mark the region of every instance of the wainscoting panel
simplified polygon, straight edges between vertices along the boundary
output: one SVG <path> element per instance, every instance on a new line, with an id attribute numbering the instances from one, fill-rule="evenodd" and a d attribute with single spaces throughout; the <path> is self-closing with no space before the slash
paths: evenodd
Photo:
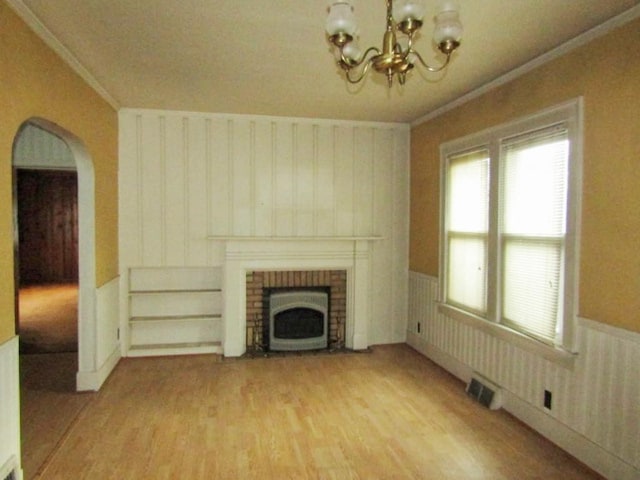
<path id="1" fill-rule="evenodd" d="M 18 337 L 16 336 L 0 345 L 0 439 L 0 468 L 12 459 L 20 460 L 20 436 L 19 371 Z"/>
<path id="2" fill-rule="evenodd" d="M 115 278 L 95 290 L 96 330 L 95 370 L 80 370 L 77 374 L 77 390 L 82 391 L 98 391 L 111 372 L 117 364 L 121 357 L 121 352 L 119 336 L 120 318 L 119 304 L 120 298 L 120 276 Z"/>
<path id="3" fill-rule="evenodd" d="M 640 357 L 640 335 L 581 318 L 578 327 L 578 354 L 572 367 L 563 366 L 517 347 L 492 335 L 439 313 L 437 307 L 438 279 L 415 272 L 409 272 L 409 306 L 408 335 L 409 343 L 463 379 L 472 371 L 477 371 L 503 388 L 513 397 L 554 420 L 560 428 L 566 428 L 568 438 L 573 435 L 586 445 L 561 445 L 583 461 L 611 478 L 624 479 L 640 478 Z M 552 392 L 552 410 L 543 408 L 544 390 Z M 580 458 L 580 452 L 592 452 L 594 448 L 591 444 L 595 445 L 598 454 Z M 547 420 L 531 425 L 542 431 Z"/>
<path id="4" fill-rule="evenodd" d="M 382 237 L 375 242 L 371 262 L 372 269 L 370 343 L 404 342 L 406 334 L 407 267 L 408 249 L 408 184 L 409 130 L 408 125 L 373 123 L 125 109 L 120 112 L 119 220 L 121 272 L 141 267 L 221 266 L 224 260 L 224 239 L 238 236 L 256 238 L 283 237 Z"/>
<path id="5" fill-rule="evenodd" d="M 97 289 L 96 294 L 96 304 L 98 323 L 96 358 L 98 370 L 102 368 L 115 353 L 119 352 L 119 340 L 118 336 L 119 320 L 119 312 L 118 308 L 120 293 L 120 278 L 116 277 Z"/>

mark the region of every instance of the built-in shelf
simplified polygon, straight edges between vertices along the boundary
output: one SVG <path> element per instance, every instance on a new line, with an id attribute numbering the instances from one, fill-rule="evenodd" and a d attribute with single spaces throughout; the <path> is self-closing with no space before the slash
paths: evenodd
<path id="1" fill-rule="evenodd" d="M 221 314 L 213 315 L 186 315 L 178 316 L 174 315 L 158 316 L 136 317 L 130 317 L 130 323 L 142 322 L 146 322 L 146 323 L 155 321 L 160 322 L 169 322 L 192 321 L 209 321 L 219 319 L 223 316 Z"/>
<path id="2" fill-rule="evenodd" d="M 221 339 L 222 325 L 222 275 L 220 267 L 140 267 L 130 269 L 128 298 L 129 308 L 129 342 L 128 355 L 135 356 L 178 355 L 201 353 L 222 353 Z"/>
<path id="3" fill-rule="evenodd" d="M 147 294 L 152 295 L 161 295 L 171 293 L 204 293 L 221 292 L 221 289 L 167 289 L 165 290 L 130 290 L 130 295 L 143 295 Z"/>
<path id="4" fill-rule="evenodd" d="M 152 344 L 132 346 L 129 350 L 129 356 L 134 357 L 159 356 L 172 355 L 205 354 L 222 354 L 222 345 L 220 341 L 215 342 L 173 343 Z"/>

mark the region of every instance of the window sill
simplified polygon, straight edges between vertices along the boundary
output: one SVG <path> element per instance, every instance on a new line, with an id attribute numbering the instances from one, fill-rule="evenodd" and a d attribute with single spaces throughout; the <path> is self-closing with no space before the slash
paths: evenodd
<path id="1" fill-rule="evenodd" d="M 438 309 L 440 313 L 478 329 L 508 343 L 561 366 L 568 369 L 573 369 L 578 354 L 571 352 L 563 348 L 552 346 L 522 334 L 500 324 L 494 323 L 459 309 L 443 303 L 438 303 Z"/>

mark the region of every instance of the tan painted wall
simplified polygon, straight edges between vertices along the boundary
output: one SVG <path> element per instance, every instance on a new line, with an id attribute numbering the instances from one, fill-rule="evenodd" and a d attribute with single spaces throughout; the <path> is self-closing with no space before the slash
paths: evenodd
<path id="1" fill-rule="evenodd" d="M 640 332 L 640 54 L 640 19 L 636 19 L 623 27 L 478 98 L 412 129 L 411 154 L 411 213 L 410 270 L 438 276 L 439 222 L 439 144 L 535 112 L 578 96 L 583 96 L 585 108 L 583 205 L 581 247 L 579 314 L 583 317 Z"/>
<path id="2" fill-rule="evenodd" d="M 77 75 L 31 31 L 4 1 L 0 1 L 0 343 L 12 337 L 15 329 L 14 308 L 12 198 L 12 146 L 15 135 L 23 122 L 33 117 L 43 118 L 60 126 L 80 138 L 84 143 L 94 163 L 96 184 L 96 283 L 99 287 L 118 274 L 117 227 L 117 153 L 118 127 L 116 111 Z"/>

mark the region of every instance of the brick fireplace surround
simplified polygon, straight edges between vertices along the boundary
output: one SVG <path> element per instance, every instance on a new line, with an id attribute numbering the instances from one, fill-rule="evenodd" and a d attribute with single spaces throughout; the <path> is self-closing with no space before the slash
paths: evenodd
<path id="1" fill-rule="evenodd" d="M 346 316 L 346 304 L 347 292 L 346 288 L 347 270 L 308 270 L 306 271 L 254 271 L 246 273 L 246 347 L 249 352 L 259 350 L 265 345 L 268 332 L 268 318 L 266 318 L 265 303 L 268 288 L 293 287 L 328 287 L 330 291 L 329 332 L 329 346 L 335 348 L 344 347 Z"/>

